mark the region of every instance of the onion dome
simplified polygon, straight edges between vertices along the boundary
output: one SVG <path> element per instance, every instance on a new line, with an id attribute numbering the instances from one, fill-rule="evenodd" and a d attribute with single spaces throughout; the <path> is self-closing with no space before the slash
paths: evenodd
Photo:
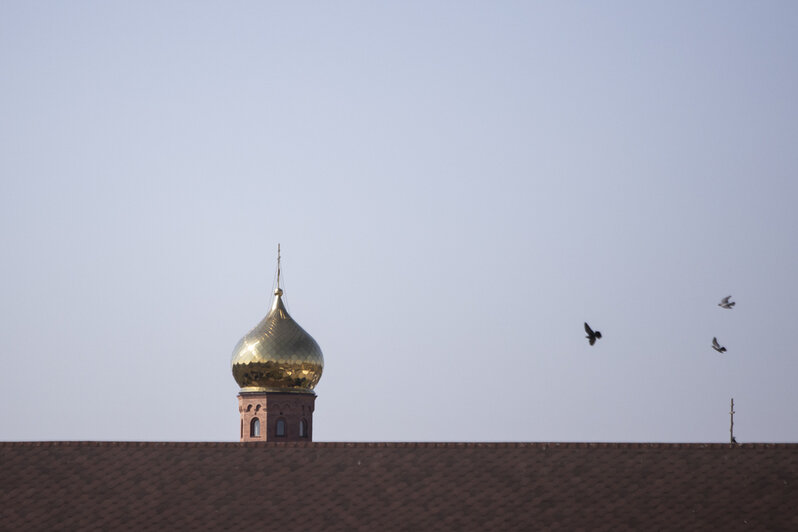
<path id="1" fill-rule="evenodd" d="M 232 373 L 242 392 L 286 392 L 315 394 L 313 390 L 321 376 L 323 368 L 323 354 L 317 342 L 289 316 L 282 300 L 283 291 L 279 286 L 279 265 L 278 267 L 278 284 L 271 309 L 266 317 L 253 329 L 241 339 L 233 350 L 232 361 Z"/>

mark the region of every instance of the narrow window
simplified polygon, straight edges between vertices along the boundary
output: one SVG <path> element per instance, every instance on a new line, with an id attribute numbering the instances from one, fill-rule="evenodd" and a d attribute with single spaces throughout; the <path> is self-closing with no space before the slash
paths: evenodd
<path id="1" fill-rule="evenodd" d="M 303 438 L 307 438 L 307 423 L 305 419 L 301 419 L 299 423 L 299 436 Z"/>
<path id="2" fill-rule="evenodd" d="M 260 423 L 259 419 L 256 417 L 252 419 L 250 426 L 250 437 L 260 437 Z"/>
<path id="3" fill-rule="evenodd" d="M 276 428 L 275 435 L 279 437 L 284 437 L 286 434 L 286 429 L 285 420 L 281 418 L 277 420 L 276 424 Z"/>

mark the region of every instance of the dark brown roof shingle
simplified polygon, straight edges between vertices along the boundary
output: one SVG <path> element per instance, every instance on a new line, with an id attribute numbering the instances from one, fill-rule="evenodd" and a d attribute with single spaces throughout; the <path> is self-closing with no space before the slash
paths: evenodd
<path id="1" fill-rule="evenodd" d="M 798 444 L 748 444 L 736 447 L 716 444 L 463 443 L 179 443 L 133 442 L 0 442 L 0 530 L 82 529 L 343 530 L 751 530 L 798 530 Z"/>

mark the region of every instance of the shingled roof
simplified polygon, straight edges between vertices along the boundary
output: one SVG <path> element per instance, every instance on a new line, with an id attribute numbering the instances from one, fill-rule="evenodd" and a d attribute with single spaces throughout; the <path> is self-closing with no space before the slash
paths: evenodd
<path id="1" fill-rule="evenodd" d="M 127 442 L 0 442 L 0 528 L 5 530 L 86 529 L 121 530 L 163 529 L 382 530 L 699 530 L 798 530 L 798 444 L 748 444 L 735 447 L 718 444 L 463 443 L 183 443 Z"/>

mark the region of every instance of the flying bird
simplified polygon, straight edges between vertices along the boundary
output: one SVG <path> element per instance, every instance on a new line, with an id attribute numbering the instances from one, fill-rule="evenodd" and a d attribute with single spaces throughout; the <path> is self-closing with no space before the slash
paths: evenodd
<path id="1" fill-rule="evenodd" d="M 602 338 L 602 335 L 600 331 L 593 331 L 585 321 L 584 327 L 587 334 L 586 339 L 587 337 L 591 346 L 595 344 L 596 340 Z"/>
<path id="2" fill-rule="evenodd" d="M 732 307 L 737 303 L 735 302 L 731 302 L 729 301 L 732 296 L 730 295 L 728 296 L 723 298 L 721 302 L 717 305 L 721 307 L 721 308 L 728 309 L 732 309 Z"/>
<path id="3" fill-rule="evenodd" d="M 724 353 L 727 349 L 719 344 L 716 338 L 717 337 L 713 337 L 712 344 L 712 348 L 714 349 L 720 353 Z"/>

